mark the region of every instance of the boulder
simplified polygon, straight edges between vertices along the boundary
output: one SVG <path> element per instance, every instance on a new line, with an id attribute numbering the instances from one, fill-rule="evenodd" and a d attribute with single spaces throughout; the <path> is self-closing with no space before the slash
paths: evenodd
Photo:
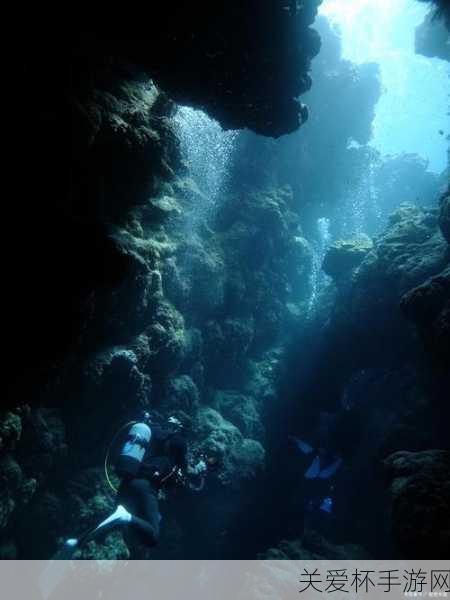
<path id="1" fill-rule="evenodd" d="M 359 239 L 346 241 L 342 240 L 333 243 L 328 250 L 324 258 L 322 266 L 323 271 L 337 282 L 347 277 L 354 269 L 360 265 L 366 255 L 373 247 L 372 241 L 368 238 L 363 238 Z"/>

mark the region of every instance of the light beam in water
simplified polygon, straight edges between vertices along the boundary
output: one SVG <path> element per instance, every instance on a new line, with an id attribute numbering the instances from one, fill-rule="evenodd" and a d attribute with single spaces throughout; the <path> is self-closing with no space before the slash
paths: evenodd
<path id="1" fill-rule="evenodd" d="M 319 11 L 342 30 L 343 56 L 355 63 L 375 62 L 380 65 L 384 92 L 378 104 L 375 116 L 373 145 L 383 154 L 416 153 L 428 160 L 430 169 L 439 173 L 446 168 L 446 137 L 439 132 L 449 133 L 448 112 L 448 78 L 450 70 L 447 62 L 436 58 L 431 59 L 415 54 L 414 45 L 415 28 L 422 22 L 429 9 L 428 5 L 412 0 L 325 0 Z"/>

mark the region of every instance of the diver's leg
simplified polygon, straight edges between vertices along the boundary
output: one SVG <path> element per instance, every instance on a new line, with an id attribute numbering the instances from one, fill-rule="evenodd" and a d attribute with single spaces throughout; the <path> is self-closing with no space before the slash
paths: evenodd
<path id="1" fill-rule="evenodd" d="M 153 546 L 158 542 L 160 531 L 160 524 L 161 516 L 159 512 L 158 502 L 156 494 L 149 481 L 145 479 L 136 479 L 129 482 L 127 489 L 127 496 L 132 496 L 132 505 L 127 505 L 131 513 L 131 519 L 129 524 L 138 534 L 141 539 L 146 545 Z"/>
<path id="2" fill-rule="evenodd" d="M 116 508 L 115 511 L 97 526 L 80 539 L 80 543 L 92 539 L 101 533 L 105 533 L 109 531 L 115 527 L 128 524 L 131 520 L 132 515 L 125 509 L 125 507 L 119 504 Z"/>
<path id="3" fill-rule="evenodd" d="M 131 519 L 130 524 L 139 534 L 140 538 L 144 541 L 145 545 L 150 546 L 156 546 L 159 536 L 159 526 L 157 529 L 153 526 L 147 521 L 136 516 L 132 515 Z"/>
<path id="4" fill-rule="evenodd" d="M 115 527 L 125 525 L 130 523 L 132 516 L 122 505 L 118 505 L 115 511 L 108 517 L 93 529 L 90 530 L 84 534 L 79 538 L 73 538 L 66 540 L 65 545 L 66 549 L 72 549 L 73 551 L 81 545 L 97 537 L 98 535 L 106 533 Z"/>

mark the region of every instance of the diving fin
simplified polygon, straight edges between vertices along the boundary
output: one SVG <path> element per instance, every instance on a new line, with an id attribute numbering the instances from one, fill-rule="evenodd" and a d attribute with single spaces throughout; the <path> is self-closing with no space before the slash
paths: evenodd
<path id="1" fill-rule="evenodd" d="M 327 479 L 334 475 L 341 466 L 343 461 L 339 456 L 333 463 L 332 463 L 327 467 L 320 471 L 319 475 L 318 473 L 318 478 L 323 479 Z"/>
<path id="2" fill-rule="evenodd" d="M 290 438 L 299 450 L 304 454 L 309 454 L 313 452 L 313 448 L 308 444 L 300 439 L 294 436 L 290 436 Z"/>
<path id="3" fill-rule="evenodd" d="M 304 474 L 305 479 L 314 479 L 318 477 L 320 472 L 320 457 L 316 456 L 310 466 Z"/>
<path id="4" fill-rule="evenodd" d="M 67 539 L 61 549 L 56 552 L 52 559 L 48 561 L 39 578 L 39 587 L 42 598 L 46 599 L 52 596 L 53 592 L 60 584 L 63 580 L 69 568 L 70 562 L 79 546 L 79 543 L 77 539 Z"/>
<path id="5" fill-rule="evenodd" d="M 68 539 L 47 564 L 42 573 L 39 579 L 39 587 L 43 598 L 49 598 L 64 578 L 70 563 L 76 551 L 85 543 L 96 537 L 100 533 L 106 532 L 118 525 L 130 523 L 132 516 L 122 505 L 118 505 L 114 512 L 97 526 L 87 532 L 78 539 L 72 538 Z"/>

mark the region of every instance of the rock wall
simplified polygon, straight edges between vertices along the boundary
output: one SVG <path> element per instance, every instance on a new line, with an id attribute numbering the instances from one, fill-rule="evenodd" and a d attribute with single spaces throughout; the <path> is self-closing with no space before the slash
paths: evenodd
<path id="1" fill-rule="evenodd" d="M 25 69 L 20 75 L 23 136 L 15 136 L 21 163 L 15 180 L 25 201 L 10 204 L 6 217 L 11 226 L 11 259 L 7 265 L 6 381 L 5 406 L 0 415 L 0 557 L 48 558 L 65 537 L 80 534 L 110 511 L 115 500 L 102 472 L 105 455 L 117 429 L 142 408 L 178 416 L 188 428 L 192 452 L 206 450 L 219 464 L 203 494 L 169 498 L 163 508 L 163 538 L 151 558 L 248 557 L 303 533 L 298 515 L 302 500 L 297 467 L 279 446 L 289 432 L 309 434 L 317 425 L 318 412 L 345 410 L 338 444 L 346 463 L 342 487 L 336 494 L 353 526 L 329 533 L 367 543 L 374 556 L 387 550 L 373 539 L 384 528 L 386 499 L 377 486 L 384 460 L 394 484 L 393 529 L 401 553 L 415 542 L 428 558 L 435 517 L 430 506 L 418 501 L 417 514 L 427 511 L 425 532 L 414 541 L 402 520 L 402 507 L 416 486 L 415 467 L 423 459 L 425 481 L 434 459 L 441 474 L 445 460 L 430 444 L 446 445 L 445 419 L 436 416 L 448 413 L 443 390 L 448 389 L 448 194 L 441 200 L 441 210 L 403 206 L 376 240 L 346 240 L 331 249 L 323 266 L 335 283 L 321 291 L 314 320 L 310 318 L 312 251 L 309 242 L 315 221 L 347 193 L 345 183 L 373 161 L 366 148 L 346 151 L 349 140 L 368 143 L 373 112 L 380 90 L 374 65 L 355 67 L 339 58 L 337 37 L 321 23 L 331 45 L 317 73 L 324 98 L 337 100 L 319 129 L 334 142 L 329 144 L 311 134 L 292 156 L 302 161 L 300 176 L 293 179 L 281 165 L 299 139 L 279 145 L 244 133 L 229 186 L 214 216 L 196 218 L 196 207 L 208 202 L 183 163 L 175 129 L 173 99 L 205 108 L 226 127 L 245 127 L 274 136 L 294 130 L 308 115 L 296 98 L 310 87 L 309 62 L 319 48 L 318 37 L 310 28 L 318 3 L 242 3 L 234 11 L 224 2 L 205 9 L 167 7 L 169 27 L 149 37 L 123 22 L 67 37 L 57 57 L 53 35 L 34 54 L 24 47 Z M 335 547 L 313 532 L 300 542 L 280 544 L 275 556 L 360 556 L 366 551 L 343 544 Z M 117 533 L 84 549 L 83 558 L 145 557 L 147 553 Z M 356 121 L 336 118 L 361 91 Z M 344 156 L 329 177 L 322 177 L 322 165 Z M 352 484 L 356 475 L 366 493 L 366 506 Z M 440 511 L 448 492 L 443 484 L 437 491 Z M 28 89 L 37 90 L 31 116 Z M 412 480 L 396 482 L 404 466 Z M 349 97 L 335 93 L 347 81 Z M 374 521 L 367 525 L 367 503 L 373 511 Z M 365 418 L 366 441 L 358 439 Z M 395 455 L 399 451 L 419 453 L 416 457 Z"/>
<path id="2" fill-rule="evenodd" d="M 56 349 L 51 331 L 45 346 L 49 352 L 45 386 L 39 387 L 32 367 L 24 380 L 11 388 L 10 410 L 1 415 L 2 456 L 5 472 L 1 502 L 2 552 L 5 557 L 49 557 L 64 537 L 80 534 L 102 518 L 113 506 L 114 494 L 107 486 L 103 470 L 104 455 L 118 427 L 145 408 L 155 411 L 163 418 L 175 413 L 189 430 L 191 453 L 206 451 L 219 465 L 199 498 L 170 499 L 165 512 L 164 537 L 153 557 L 220 556 L 224 551 L 223 534 L 241 498 L 242 488 L 265 467 L 265 435 L 261 417 L 265 402 L 274 400 L 274 376 L 278 359 L 295 316 L 295 306 L 301 307 L 310 276 L 311 252 L 302 235 L 290 188 L 232 186 L 214 216 L 197 216 L 198 208 L 207 202 L 181 159 L 171 101 L 139 71 L 107 66 L 88 96 L 73 105 L 76 158 L 73 168 L 73 213 L 67 216 L 71 229 L 60 232 L 74 257 L 58 280 L 47 282 L 56 293 L 45 311 L 57 315 L 73 326 L 72 336 Z M 92 543 L 82 552 L 84 558 L 142 556 L 142 549 L 124 543 L 120 534 L 113 534 L 104 545 Z M 191 531 L 194 515 L 208 524 L 209 539 Z M 86 232 L 95 227 L 95 234 L 90 239 Z M 86 260 L 78 266 L 79 251 Z M 28 532 L 39 523 L 31 539 Z"/>
<path id="3" fill-rule="evenodd" d="M 155 406 L 163 413 L 179 411 L 190 425 L 194 437 L 220 456 L 223 467 L 217 486 L 248 478 L 264 463 L 263 434 L 256 397 L 269 396 L 273 353 L 286 318 L 286 298 L 294 293 L 283 289 L 288 276 L 290 254 L 305 252 L 291 234 L 290 214 L 285 192 L 272 188 L 248 200 L 245 210 L 231 198 L 216 236 L 206 223 L 194 241 L 186 225 L 200 193 L 183 169 L 173 121 L 174 100 L 205 109 L 227 127 L 249 127 L 266 135 L 277 136 L 296 129 L 307 115 L 297 97 L 310 87 L 309 66 L 321 43 L 312 27 L 318 3 L 248 2 L 236 6 L 223 1 L 206 6 L 158 6 L 158 25 L 137 25 L 135 15 L 93 19 L 68 31 L 48 25 L 46 13 L 39 14 L 31 27 L 25 27 L 16 53 L 20 64 L 11 79 L 17 119 L 11 153 L 18 159 L 11 176 L 22 201 L 12 200 L 5 208 L 5 222 L 12 224 L 5 241 L 10 257 L 4 270 L 7 284 L 4 333 L 6 385 L 0 420 L 0 451 L 4 468 L 0 505 L 3 555 L 10 557 L 48 557 L 55 548 L 59 536 L 83 530 L 112 506 L 112 495 L 107 492 L 99 469 L 109 440 L 122 420 L 142 407 Z M 261 274 L 244 284 L 240 266 L 249 273 L 254 266 L 246 264 L 245 249 L 266 234 L 270 246 L 262 258 L 250 258 L 261 266 Z M 125 546 L 115 540 L 109 547 L 92 549 L 93 555 L 124 556 Z M 261 210 L 250 235 L 250 204 Z M 268 332 L 259 340 L 257 331 L 264 320 Z M 269 298 L 268 286 L 279 285 L 275 299 Z M 26 529 L 32 526 L 40 530 L 30 540 Z M 183 544 L 176 542 L 171 552 L 180 552 Z M 278 265 L 274 252 L 282 248 Z M 226 247 L 237 242 L 233 253 Z M 236 462 L 243 466 L 236 475 Z"/>
<path id="4" fill-rule="evenodd" d="M 367 240 L 338 242 L 332 245 L 325 257 L 324 268 L 333 279 L 333 284 L 323 294 L 317 322 L 310 335 L 315 342 L 308 347 L 316 353 L 309 357 L 307 373 L 299 366 L 304 359 L 305 329 L 291 351 L 290 370 L 298 369 L 298 374 L 289 378 L 284 395 L 296 433 L 307 440 L 317 431 L 319 414 L 329 413 L 339 416 L 333 437 L 327 441 L 344 459 L 345 469 L 335 487 L 334 500 L 339 505 L 339 525 L 328 528 L 335 540 L 359 542 L 372 554 L 429 558 L 445 553 L 448 520 L 442 513 L 448 514 L 449 503 L 444 464 L 449 442 L 445 424 L 449 415 L 447 392 L 450 382 L 448 309 L 450 296 L 448 284 L 449 250 L 445 227 L 446 193 L 437 209 L 426 209 L 404 204 L 391 216 L 388 228 L 371 242 Z M 388 496 L 383 490 L 386 476 L 391 484 L 391 492 Z M 297 483 L 290 481 L 291 493 L 301 493 Z M 424 527 L 412 528 L 412 516 Z M 391 522 L 385 518 L 392 506 Z M 394 545 L 388 542 L 392 532 Z"/>

